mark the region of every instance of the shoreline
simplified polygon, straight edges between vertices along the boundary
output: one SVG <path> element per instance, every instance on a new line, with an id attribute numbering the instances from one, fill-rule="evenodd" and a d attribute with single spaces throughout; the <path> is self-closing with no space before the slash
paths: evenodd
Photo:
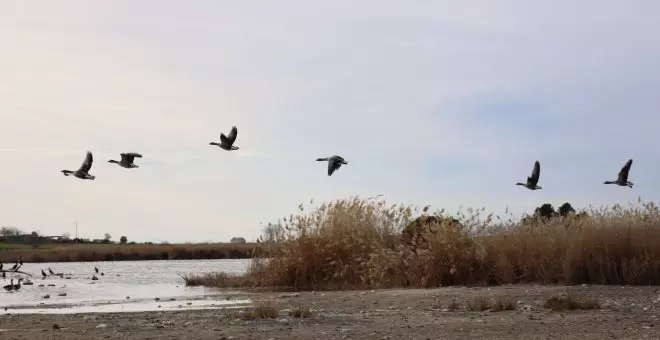
<path id="1" fill-rule="evenodd" d="M 245 293 L 252 301 L 251 307 L 239 309 L 250 312 L 257 306 L 268 306 L 279 312 L 275 319 L 246 319 L 236 308 L 174 311 L 75 314 L 12 314 L 0 316 L 0 335 L 15 339 L 33 339 L 57 337 L 68 339 L 86 339 L 95 338 L 118 339 L 294 339 L 451 339 L 461 338 L 482 339 L 557 339 L 657 338 L 657 329 L 660 325 L 660 306 L 657 286 L 554 286 L 525 284 L 487 287 L 448 287 L 429 289 L 397 289 L 287 293 L 273 292 Z M 599 309 L 555 311 L 542 307 L 548 297 L 566 294 L 597 299 L 601 305 Z M 492 299 L 504 297 L 515 301 L 515 310 L 502 310 L 471 311 L 466 307 L 477 297 Z M 309 308 L 312 314 L 305 318 L 290 317 L 287 313 L 302 307 Z M 447 308 L 454 302 L 460 307 L 454 311 Z M 52 329 L 56 323 L 59 329 Z"/>

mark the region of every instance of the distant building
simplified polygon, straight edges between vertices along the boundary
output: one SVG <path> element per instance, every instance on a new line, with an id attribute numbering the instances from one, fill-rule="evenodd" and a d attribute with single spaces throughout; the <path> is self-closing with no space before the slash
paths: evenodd
<path id="1" fill-rule="evenodd" d="M 234 237 L 229 241 L 232 243 L 246 243 L 246 242 L 245 238 L 241 237 Z"/>

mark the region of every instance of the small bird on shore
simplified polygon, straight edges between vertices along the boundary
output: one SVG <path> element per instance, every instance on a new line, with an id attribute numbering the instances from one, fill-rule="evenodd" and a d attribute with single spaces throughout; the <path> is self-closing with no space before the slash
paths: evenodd
<path id="1" fill-rule="evenodd" d="M 42 277 L 44 278 L 48 276 L 43 269 L 41 269 Z"/>
<path id="2" fill-rule="evenodd" d="M 216 145 L 225 150 L 230 151 L 234 150 L 238 150 L 239 148 L 233 145 L 237 137 L 237 130 L 236 126 L 232 126 L 232 128 L 230 132 L 227 136 L 223 133 L 220 134 L 220 143 L 214 142 L 210 142 L 209 145 Z"/>
<path id="3" fill-rule="evenodd" d="M 89 170 L 91 169 L 93 161 L 93 157 L 91 151 L 87 151 L 86 156 L 82 164 L 79 169 L 75 171 L 67 170 L 60 170 L 66 176 L 73 176 L 77 178 L 82 179 L 94 180 L 96 176 L 89 174 Z"/>
<path id="4" fill-rule="evenodd" d="M 96 273 L 99 273 L 99 269 L 95 266 L 94 268 Z"/>
<path id="5" fill-rule="evenodd" d="M 540 175 L 540 164 L 538 160 L 535 162 L 531 176 L 528 177 L 526 182 L 524 183 L 519 183 L 521 182 L 516 183 L 516 185 L 520 185 L 532 190 L 542 189 L 542 187 L 537 185 Z"/>
<path id="6" fill-rule="evenodd" d="M 327 161 L 328 163 L 328 171 L 327 169 L 328 176 L 331 176 L 334 172 L 340 168 L 342 164 L 347 164 L 347 163 L 342 157 L 337 155 L 333 155 L 333 156 L 325 158 L 317 158 L 316 161 Z"/>
<path id="7" fill-rule="evenodd" d="M 55 275 L 55 274 L 49 266 L 48 268 L 49 272 L 51 275 Z"/>
<path id="8" fill-rule="evenodd" d="M 9 291 L 13 290 L 14 287 L 13 282 L 13 277 L 10 281 L 10 284 L 8 285 L 3 286 L 3 289 L 7 290 L 5 291 Z"/>
<path id="9" fill-rule="evenodd" d="M 112 159 L 107 162 L 112 163 L 113 163 L 117 164 L 122 167 L 127 168 L 138 168 L 139 166 L 133 163 L 135 158 L 142 158 L 142 154 L 131 152 L 127 152 L 129 153 L 120 153 L 121 159 L 120 161 L 112 160 Z"/>
<path id="10" fill-rule="evenodd" d="M 629 159 L 621 169 L 618 174 L 618 176 L 617 180 L 613 181 L 605 181 L 604 184 L 615 184 L 621 186 L 627 186 L 631 188 L 633 187 L 633 183 L 629 181 L 628 180 L 629 173 L 633 160 Z"/>
<path id="11" fill-rule="evenodd" d="M 13 289 L 15 290 L 19 290 L 21 287 L 21 281 L 25 280 L 22 277 L 18 279 L 18 283 L 15 285 L 13 285 Z"/>

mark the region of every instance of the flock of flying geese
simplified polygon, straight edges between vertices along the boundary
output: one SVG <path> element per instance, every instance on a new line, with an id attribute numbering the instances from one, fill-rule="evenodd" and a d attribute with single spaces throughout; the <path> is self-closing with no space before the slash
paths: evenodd
<path id="1" fill-rule="evenodd" d="M 91 151 L 87 151 L 86 157 L 79 169 L 74 171 L 70 170 L 60 170 L 66 176 L 73 176 L 80 179 L 94 180 L 95 176 L 89 173 L 91 169 L 93 161 L 93 156 Z M 227 151 L 234 151 L 240 149 L 234 143 L 237 137 L 237 130 L 236 126 L 233 126 L 228 136 L 223 133 L 220 134 L 220 143 L 215 142 L 211 142 L 208 144 L 217 146 Z M 120 153 L 121 161 L 111 160 L 107 162 L 117 164 L 122 167 L 130 169 L 131 168 L 138 168 L 139 166 L 134 163 L 135 158 L 142 158 L 141 154 L 133 152 L 126 153 Z M 334 156 L 323 158 L 317 158 L 316 161 L 328 161 L 328 167 L 327 172 L 330 177 L 336 170 L 340 168 L 342 164 L 348 164 L 341 156 L 333 155 Z"/>
<path id="2" fill-rule="evenodd" d="M 633 160 L 629 159 L 621 169 L 618 174 L 617 180 L 611 181 L 604 181 L 604 184 L 615 184 L 621 186 L 627 186 L 631 188 L 633 187 L 633 183 L 628 180 L 629 173 Z M 521 185 L 528 189 L 533 190 L 542 189 L 542 187 L 537 185 L 539 180 L 540 174 L 540 164 L 538 160 L 536 160 L 531 175 L 527 179 L 525 183 L 516 182 L 516 185 Z"/>
<path id="3" fill-rule="evenodd" d="M 93 156 L 91 151 L 87 151 L 86 157 L 79 169 L 75 171 L 69 170 L 61 170 L 65 176 L 72 176 L 82 179 L 94 180 L 96 176 L 89 174 L 93 161 Z M 237 129 L 234 125 L 228 135 L 220 133 L 220 143 L 214 142 L 208 144 L 217 146 L 227 151 L 234 151 L 240 149 L 234 143 L 237 137 Z M 633 160 L 629 159 L 619 172 L 616 180 L 612 181 L 605 181 L 604 184 L 615 184 L 621 186 L 633 187 L 633 183 L 628 180 L 628 176 Z M 540 173 L 540 162 L 536 160 L 531 174 L 524 183 L 519 182 L 515 185 L 520 185 L 531 190 L 543 189 L 538 184 Z M 139 166 L 134 163 L 135 158 L 142 158 L 141 154 L 132 152 L 120 154 L 121 161 L 109 160 L 108 162 L 117 164 L 125 168 L 138 168 Z M 327 173 L 329 177 L 344 164 L 348 163 L 340 156 L 334 155 L 330 157 L 318 158 L 315 161 L 328 161 Z"/>

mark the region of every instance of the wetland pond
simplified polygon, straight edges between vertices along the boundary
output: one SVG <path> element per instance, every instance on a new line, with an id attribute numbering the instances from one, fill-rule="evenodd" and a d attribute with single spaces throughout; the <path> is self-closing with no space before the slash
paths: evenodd
<path id="1" fill-rule="evenodd" d="M 230 291 L 204 287 L 186 287 L 181 275 L 187 274 L 224 271 L 230 273 L 244 273 L 251 260 L 225 260 L 182 260 L 94 262 L 25 263 L 20 270 L 32 274 L 29 278 L 33 285 L 24 285 L 28 276 L 16 273 L 8 273 L 3 285 L 8 285 L 13 277 L 15 285 L 19 276 L 24 278 L 20 290 L 13 291 L 0 290 L 0 313 L 82 313 L 105 312 L 135 312 L 139 311 L 200 309 L 239 306 L 250 303 L 245 294 L 237 291 Z M 53 275 L 43 278 L 41 272 L 42 268 L 48 275 L 49 267 L 56 273 L 63 273 L 64 277 Z M 99 273 L 95 273 L 95 267 L 99 268 Z M 91 280 L 95 274 L 98 280 Z"/>

